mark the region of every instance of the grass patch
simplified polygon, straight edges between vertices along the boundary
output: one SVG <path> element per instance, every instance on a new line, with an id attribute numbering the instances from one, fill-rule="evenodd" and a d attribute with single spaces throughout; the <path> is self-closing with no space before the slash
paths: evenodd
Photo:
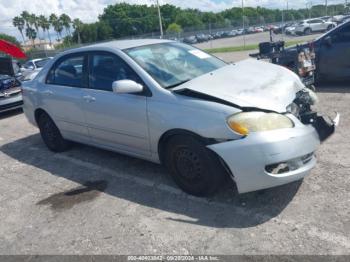
<path id="1" fill-rule="evenodd" d="M 237 46 L 227 47 L 215 48 L 205 49 L 203 50 L 209 53 L 223 53 L 232 52 L 247 51 L 260 49 L 258 44 L 252 44 L 251 45 L 241 46 Z M 285 43 L 285 47 L 287 47 L 302 43 L 306 42 L 305 41 L 295 40 L 293 41 L 289 41 Z"/>

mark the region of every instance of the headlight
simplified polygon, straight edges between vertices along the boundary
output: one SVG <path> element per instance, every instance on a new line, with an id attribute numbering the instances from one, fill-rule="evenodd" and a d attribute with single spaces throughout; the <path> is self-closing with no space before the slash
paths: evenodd
<path id="1" fill-rule="evenodd" d="M 276 129 L 291 128 L 295 126 L 291 119 L 283 115 L 276 113 L 252 112 L 244 112 L 242 113 L 238 113 L 231 116 L 227 120 L 229 127 L 234 131 L 242 135 L 246 135 L 251 132 L 267 131 Z"/>

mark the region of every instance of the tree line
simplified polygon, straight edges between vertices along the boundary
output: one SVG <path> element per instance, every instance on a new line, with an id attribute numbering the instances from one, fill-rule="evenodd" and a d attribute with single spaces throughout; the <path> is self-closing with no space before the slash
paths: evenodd
<path id="1" fill-rule="evenodd" d="M 107 6 L 99 17 L 97 22 L 93 23 L 84 23 L 78 19 L 72 20 L 68 15 L 64 14 L 59 16 L 52 14 L 48 17 L 41 15 L 30 14 L 25 11 L 19 16 L 13 17 L 13 25 L 18 28 L 24 42 L 26 37 L 33 41 L 41 34 L 41 38 L 48 38 L 51 44 L 50 30 L 56 32 L 57 39 L 63 39 L 65 43 L 69 44 L 78 43 L 88 43 L 118 38 L 129 37 L 146 34 L 154 32 L 159 32 L 159 23 L 156 5 L 135 5 L 124 3 L 114 4 Z M 161 10 L 163 27 L 169 33 L 178 33 L 184 30 L 189 31 L 241 26 L 243 17 L 247 25 L 258 25 L 279 22 L 283 19 L 287 21 L 306 19 L 310 17 L 318 17 L 325 16 L 327 11 L 331 15 L 342 14 L 348 12 L 348 7 L 341 5 L 329 5 L 326 12 L 326 6 L 318 5 L 307 8 L 285 10 L 247 7 L 244 9 L 236 7 L 216 13 L 210 12 L 205 12 L 195 9 L 184 9 L 168 4 L 160 6 Z M 65 31 L 64 36 L 61 34 Z"/>
<path id="2" fill-rule="evenodd" d="M 26 40 L 25 36 L 32 41 L 33 45 L 36 38 L 43 39 L 49 39 L 50 45 L 52 42 L 50 31 L 53 29 L 56 34 L 57 38 L 56 40 L 59 40 L 72 34 L 71 29 L 78 30 L 78 29 L 82 23 L 80 19 L 76 19 L 72 20 L 67 14 L 62 14 L 58 17 L 56 14 L 52 14 L 48 17 L 41 15 L 31 14 L 27 11 L 23 11 L 19 16 L 14 17 L 12 21 L 13 25 L 18 29 L 22 37 L 24 44 Z M 62 35 L 65 29 L 65 36 Z"/>

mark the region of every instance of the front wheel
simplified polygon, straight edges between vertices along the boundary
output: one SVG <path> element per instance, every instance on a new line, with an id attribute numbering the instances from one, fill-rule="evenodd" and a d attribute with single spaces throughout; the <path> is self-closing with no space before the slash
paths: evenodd
<path id="1" fill-rule="evenodd" d="M 217 156 L 213 152 L 206 148 L 202 142 L 194 137 L 190 136 L 173 136 L 167 144 L 166 150 L 165 163 L 177 185 L 184 191 L 195 196 L 206 196 L 211 195 L 216 192 L 223 181 L 225 177 L 225 171 Z"/>
<path id="2" fill-rule="evenodd" d="M 304 31 L 304 35 L 310 35 L 312 32 L 313 31 L 309 28 L 306 28 Z"/>
<path id="3" fill-rule="evenodd" d="M 39 116 L 38 121 L 38 125 L 40 132 L 42 138 L 44 142 L 49 149 L 54 152 L 62 152 L 67 150 L 70 146 L 70 142 L 64 139 L 61 134 L 59 130 L 53 121 L 48 114 L 44 113 L 43 113 Z"/>

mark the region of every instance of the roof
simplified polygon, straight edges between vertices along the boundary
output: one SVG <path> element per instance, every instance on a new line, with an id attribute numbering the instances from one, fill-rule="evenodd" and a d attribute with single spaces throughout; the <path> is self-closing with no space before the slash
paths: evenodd
<path id="1" fill-rule="evenodd" d="M 173 42 L 169 40 L 155 39 L 137 39 L 135 40 L 118 40 L 107 42 L 100 43 L 87 46 L 84 46 L 90 48 L 97 47 L 101 48 L 102 47 L 106 48 L 121 49 L 121 50 L 136 47 L 147 45 L 162 43 Z"/>

